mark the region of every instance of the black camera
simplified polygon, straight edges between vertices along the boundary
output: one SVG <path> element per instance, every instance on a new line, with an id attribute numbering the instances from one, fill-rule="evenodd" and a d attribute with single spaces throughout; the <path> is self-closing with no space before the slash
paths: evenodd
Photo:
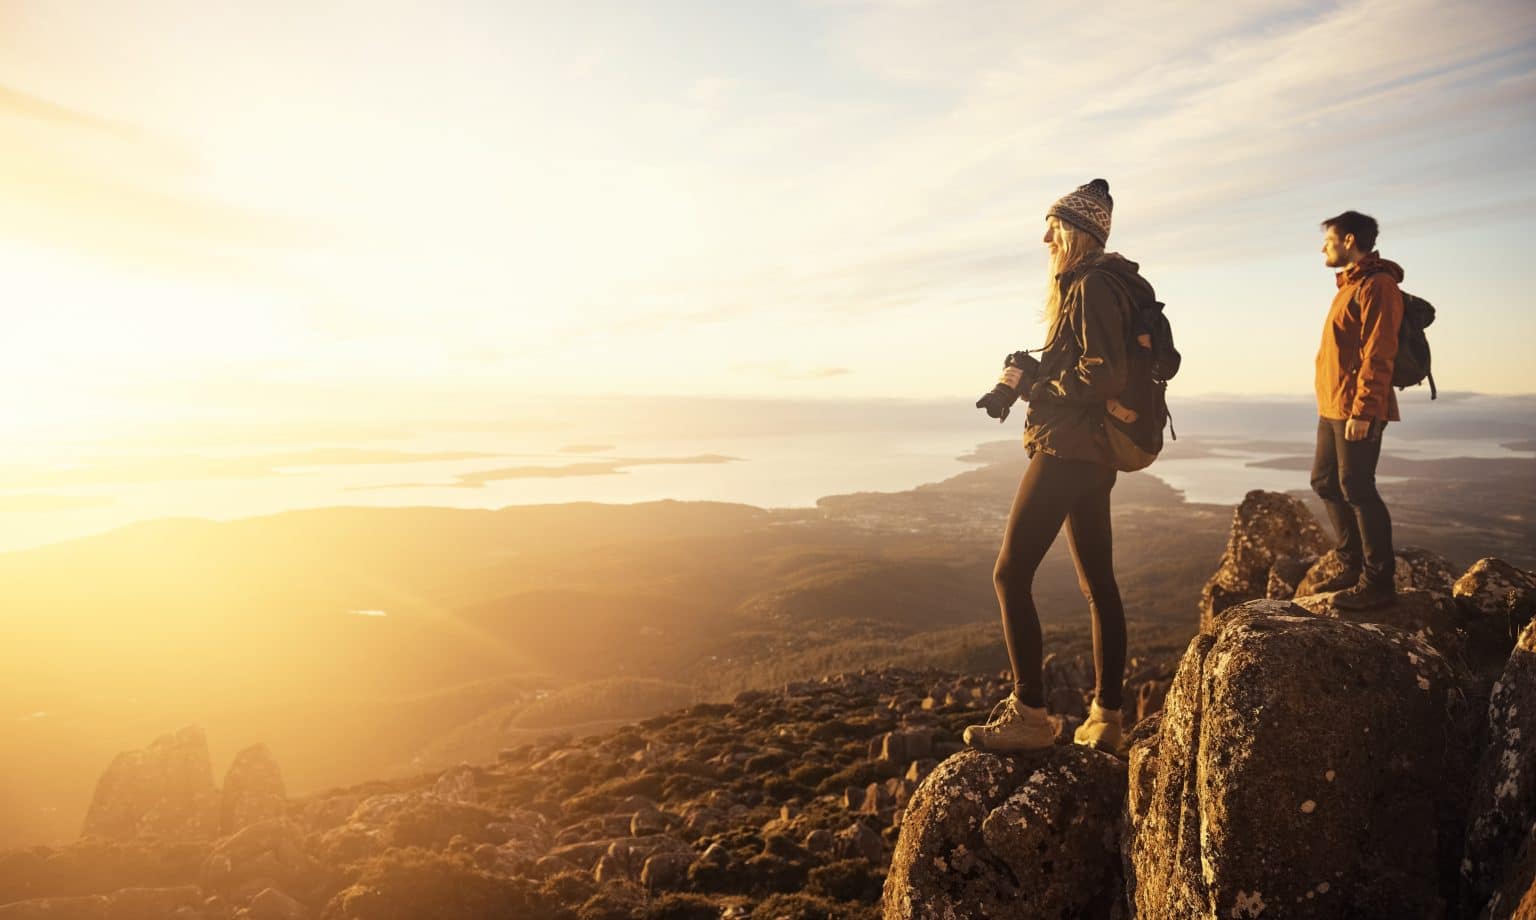
<path id="1" fill-rule="evenodd" d="M 1006 420 L 1013 404 L 1024 393 L 1028 392 L 1038 373 L 1040 362 L 1027 351 L 1019 351 L 1006 356 L 1004 364 L 1005 368 L 1010 367 L 1019 369 L 1022 373 L 1018 390 L 1001 382 L 976 402 L 976 407 L 985 409 L 989 417 L 997 418 L 1000 423 Z"/>

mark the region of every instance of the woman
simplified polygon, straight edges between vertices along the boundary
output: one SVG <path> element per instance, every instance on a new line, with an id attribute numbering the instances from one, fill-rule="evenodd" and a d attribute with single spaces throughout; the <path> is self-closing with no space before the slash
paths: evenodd
<path id="1" fill-rule="evenodd" d="M 1105 251 L 1113 204 L 1107 181 L 1096 179 L 1058 200 L 1048 211 L 1046 236 L 1052 276 L 1046 303 L 1047 343 L 1031 380 L 1019 369 L 1007 368 L 1001 381 L 1026 395 L 1029 404 L 1024 443 L 1031 460 L 1012 505 L 994 575 L 1015 690 L 994 709 L 988 723 L 966 727 L 963 738 L 970 747 L 1011 753 L 1050 747 L 1055 733 L 1044 709 L 1040 621 L 1030 592 L 1035 572 L 1064 522 L 1081 589 L 1091 605 L 1096 687 L 1088 718 L 1075 732 L 1075 742 L 1119 754 L 1122 737 L 1121 711 L 1126 647 L 1124 613 L 1113 571 L 1110 493 L 1118 475 L 1103 426 L 1107 411 L 1122 412 L 1116 399 L 1125 386 L 1134 306 L 1153 301 L 1153 291 L 1132 262 Z"/>

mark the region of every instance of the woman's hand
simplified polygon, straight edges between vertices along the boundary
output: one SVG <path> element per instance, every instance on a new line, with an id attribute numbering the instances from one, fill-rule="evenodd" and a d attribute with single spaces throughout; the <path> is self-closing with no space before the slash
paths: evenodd
<path id="1" fill-rule="evenodd" d="M 1017 391 L 1023 375 L 1022 369 L 1010 366 L 1005 368 L 999 379 L 999 383 L 1003 384 Z"/>

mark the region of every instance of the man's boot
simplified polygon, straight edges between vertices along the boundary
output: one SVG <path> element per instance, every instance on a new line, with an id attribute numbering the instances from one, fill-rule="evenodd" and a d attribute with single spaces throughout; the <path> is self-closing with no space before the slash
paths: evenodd
<path id="1" fill-rule="evenodd" d="M 1358 565 L 1353 567 L 1347 565 L 1339 573 L 1328 579 L 1313 586 L 1314 593 L 1325 593 L 1345 590 L 1354 587 L 1361 580 L 1362 570 Z"/>
<path id="2" fill-rule="evenodd" d="M 964 743 L 975 749 L 998 753 L 1014 753 L 1047 749 L 1054 745 L 1055 727 L 1048 719 L 1045 708 L 1024 705 L 1015 694 L 1010 694 L 995 706 L 987 723 L 965 727 L 963 735 Z"/>
<path id="3" fill-rule="evenodd" d="M 1395 583 L 1389 579 L 1369 581 L 1363 579 L 1354 587 L 1340 592 L 1334 595 L 1332 602 L 1337 609 L 1353 611 L 1366 610 L 1385 606 L 1393 602 L 1396 596 Z"/>

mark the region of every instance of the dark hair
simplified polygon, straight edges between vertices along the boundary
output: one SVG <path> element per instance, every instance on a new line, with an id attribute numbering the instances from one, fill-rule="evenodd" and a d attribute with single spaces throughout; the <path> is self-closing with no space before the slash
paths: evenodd
<path id="1" fill-rule="evenodd" d="M 1368 253 L 1374 250 L 1379 230 L 1377 221 L 1370 216 L 1351 210 L 1325 220 L 1321 224 L 1322 228 L 1333 228 L 1340 238 L 1350 234 L 1354 235 L 1357 248 Z"/>

